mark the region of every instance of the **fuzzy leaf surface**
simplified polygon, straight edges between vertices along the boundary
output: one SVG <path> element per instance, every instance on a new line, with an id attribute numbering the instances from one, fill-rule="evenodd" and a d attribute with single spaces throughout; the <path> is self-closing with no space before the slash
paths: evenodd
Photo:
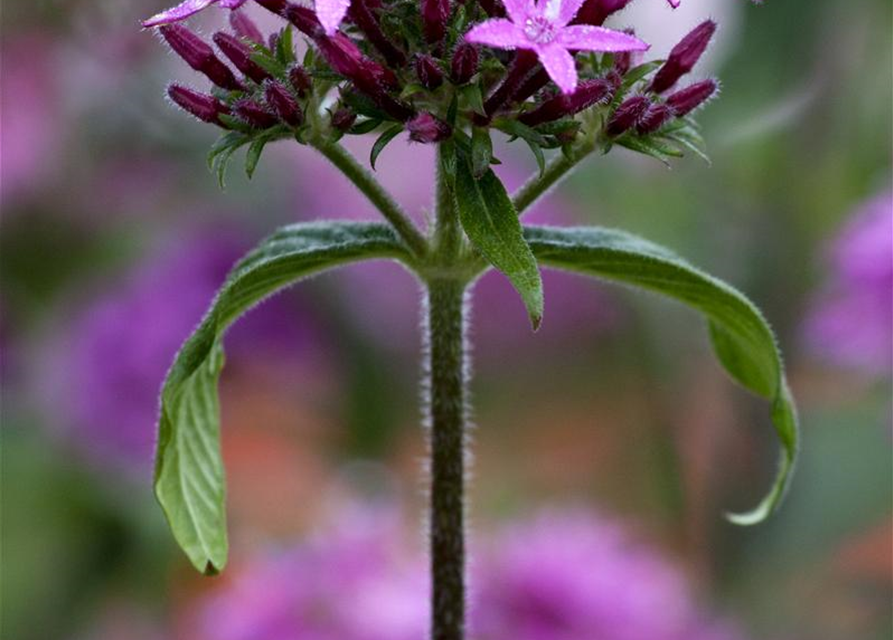
<path id="1" fill-rule="evenodd" d="M 203 573 L 214 575 L 225 567 L 228 549 L 225 506 L 225 478 L 220 448 L 220 409 L 217 385 L 224 362 L 222 337 L 231 324 L 258 302 L 306 277 L 349 263 L 372 258 L 408 259 L 408 251 L 389 226 L 375 223 L 341 222 L 315 222 L 284 227 L 247 254 L 230 272 L 198 328 L 186 341 L 176 356 L 162 389 L 154 483 L 155 491 L 175 538 L 194 566 Z"/>
<path id="2" fill-rule="evenodd" d="M 694 267 L 668 250 L 631 234 L 611 229 L 526 227 L 525 235 L 540 264 L 632 285 L 674 298 L 706 315 L 713 348 L 720 362 L 733 379 L 755 394 L 770 401 L 772 421 L 781 444 L 782 452 L 775 481 L 768 493 L 758 506 L 748 513 L 726 515 L 733 522 L 743 525 L 760 523 L 780 505 L 790 482 L 798 451 L 798 421 L 795 406 L 786 381 L 781 356 L 773 332 L 760 312 L 745 296 L 729 285 Z"/>

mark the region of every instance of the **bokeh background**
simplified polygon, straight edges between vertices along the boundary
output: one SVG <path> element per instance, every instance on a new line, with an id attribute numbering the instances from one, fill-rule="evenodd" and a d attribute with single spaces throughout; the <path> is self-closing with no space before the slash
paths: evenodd
<path id="1" fill-rule="evenodd" d="M 720 514 L 752 505 L 769 483 L 777 450 L 764 406 L 730 383 L 711 357 L 701 323 L 689 312 L 662 300 L 551 273 L 546 279 L 547 315 L 542 332 L 530 335 L 521 305 L 500 277 L 487 276 L 477 289 L 474 312 L 476 455 L 473 489 L 473 619 L 479 640 L 880 640 L 891 635 L 891 479 L 891 293 L 893 286 L 891 184 L 891 6 L 888 0 L 771 0 L 760 6 L 739 0 L 686 0 L 675 14 L 657 0 L 638 0 L 612 24 L 634 24 L 660 55 L 707 14 L 721 22 L 716 45 L 696 73 L 721 76 L 724 94 L 700 115 L 714 164 L 686 158 L 672 168 L 620 151 L 590 161 L 530 219 L 621 226 L 663 243 L 744 290 L 761 306 L 779 334 L 803 423 L 802 461 L 785 509 L 757 528 L 734 528 Z M 232 541 L 231 567 L 218 579 L 196 576 L 170 539 L 150 489 L 156 398 L 165 369 L 235 258 L 277 225 L 310 218 L 375 216 L 349 186 L 306 149 L 283 144 L 268 150 L 252 183 L 233 165 L 226 191 L 219 190 L 203 159 L 216 134 L 171 108 L 161 96 L 169 79 L 200 82 L 137 23 L 166 4 L 155 0 L 12 0 L 3 4 L 2 43 L 2 231 L 0 235 L 0 343 L 3 383 L 2 636 L 13 640 L 396 640 L 422 638 L 426 615 L 420 461 L 424 448 L 418 417 L 418 292 L 413 281 L 393 264 L 355 268 L 315 279 L 261 307 L 232 332 L 222 390 Z M 420 211 L 430 200 L 431 149 L 393 144 L 379 159 L 381 177 L 409 207 Z M 525 149 L 502 150 L 505 181 L 517 184 L 532 167 Z M 192 24 L 209 34 L 223 23 L 223 12 L 210 11 Z"/>

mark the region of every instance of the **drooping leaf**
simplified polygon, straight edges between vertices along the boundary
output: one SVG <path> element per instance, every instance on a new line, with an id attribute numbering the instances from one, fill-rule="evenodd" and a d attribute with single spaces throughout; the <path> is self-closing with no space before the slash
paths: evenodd
<path id="1" fill-rule="evenodd" d="M 264 149 L 268 141 L 268 138 L 262 136 L 253 141 L 249 148 L 246 157 L 245 168 L 248 179 L 252 179 Z"/>
<path id="2" fill-rule="evenodd" d="M 179 351 L 167 376 L 162 390 L 155 472 L 155 492 L 177 541 L 197 569 L 208 574 L 218 573 L 225 566 L 228 547 L 226 529 L 224 472 L 220 451 L 220 414 L 217 384 L 224 361 L 222 339 L 229 326 L 259 301 L 308 276 L 355 261 L 377 258 L 408 259 L 408 252 L 391 228 L 383 224 L 350 222 L 318 222 L 292 225 L 280 230 L 247 255 L 230 273 L 201 323 Z"/>
<path id="3" fill-rule="evenodd" d="M 798 451 L 798 424 L 796 410 L 784 374 L 782 361 L 773 332 L 757 308 L 742 294 L 732 287 L 694 267 L 668 250 L 625 232 L 595 228 L 569 228 L 527 227 L 524 234 L 541 264 L 633 285 L 672 297 L 698 310 L 706 316 L 714 351 L 727 372 L 742 385 L 771 404 L 771 418 L 783 449 L 776 479 L 770 491 L 754 510 L 743 514 L 727 514 L 730 521 L 744 525 L 754 524 L 763 520 L 779 506 L 790 482 Z"/>
<path id="4" fill-rule="evenodd" d="M 492 142 L 488 130 L 483 127 L 473 127 L 471 147 L 472 172 L 476 179 L 480 179 L 489 168 L 492 158 Z"/>
<path id="5" fill-rule="evenodd" d="M 514 205 L 501 182 L 492 170 L 487 170 L 479 180 L 473 176 L 470 160 L 464 152 L 457 157 L 454 194 L 461 224 L 472 243 L 491 264 L 507 276 L 524 301 L 534 329 L 541 323 L 543 312 L 543 297 L 541 277 L 536 261 L 525 240 Z"/>
<path id="6" fill-rule="evenodd" d="M 374 171 L 377 159 L 381 153 L 392 140 L 403 131 L 403 126 L 398 124 L 386 129 L 376 140 L 370 152 L 370 165 Z"/>

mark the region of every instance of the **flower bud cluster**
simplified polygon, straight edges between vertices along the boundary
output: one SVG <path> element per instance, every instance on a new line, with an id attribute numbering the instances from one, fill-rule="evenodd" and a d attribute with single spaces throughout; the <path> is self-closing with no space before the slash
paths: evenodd
<path id="1" fill-rule="evenodd" d="M 314 127 L 314 136 L 359 135 L 380 130 L 390 137 L 402 128 L 413 142 L 439 143 L 473 127 L 529 131 L 526 141 L 546 149 L 572 145 L 585 132 L 608 147 L 615 138 L 659 135 L 673 122 L 691 113 L 717 92 L 716 80 L 705 80 L 674 90 L 679 80 L 693 69 L 715 33 L 716 24 L 706 20 L 680 41 L 660 67 L 641 63 L 643 44 L 631 30 L 620 32 L 601 28 L 606 18 L 626 7 L 633 0 L 584 0 L 573 15 L 562 13 L 575 0 L 555 0 L 562 8 L 557 18 L 537 4 L 506 0 L 315 0 L 315 10 L 288 0 L 253 0 L 276 15 L 312 45 L 303 66 L 296 63 L 291 34 L 286 30 L 267 37 L 235 2 L 217 1 L 230 9 L 230 30 L 215 33 L 211 45 L 178 22 L 209 3 L 186 2 L 150 20 L 174 52 L 217 87 L 206 94 L 175 84 L 169 88 L 170 100 L 197 118 L 229 129 L 291 131 L 302 142 L 302 128 Z M 569 48 L 564 63 L 576 68 L 562 71 L 545 62 L 545 47 L 565 29 L 562 42 L 578 37 L 582 51 Z M 511 44 L 524 37 L 527 44 Z"/>

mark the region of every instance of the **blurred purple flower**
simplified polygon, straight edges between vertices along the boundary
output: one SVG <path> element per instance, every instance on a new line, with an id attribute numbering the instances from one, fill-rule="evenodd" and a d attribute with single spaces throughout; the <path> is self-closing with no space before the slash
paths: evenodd
<path id="1" fill-rule="evenodd" d="M 893 371 L 893 191 L 887 191 L 876 196 L 858 208 L 832 245 L 829 258 L 831 274 L 823 290 L 818 295 L 806 324 L 805 335 L 810 349 L 836 364 L 863 370 L 872 375 L 890 375 Z"/>
<path id="2" fill-rule="evenodd" d="M 46 394 L 56 421 L 65 424 L 72 439 L 97 461 L 110 466 L 135 464 L 143 471 L 151 461 L 154 446 L 159 394 L 163 378 L 179 346 L 197 325 L 226 274 L 247 247 L 243 234 L 217 228 L 183 236 L 178 241 L 166 243 L 120 282 L 90 301 L 66 323 L 64 335 L 55 345 L 46 365 L 52 370 L 46 376 L 53 393 Z M 311 317 L 278 298 L 264 304 L 236 325 L 225 341 L 230 360 L 276 358 L 280 353 L 318 354 L 319 335 Z"/>
<path id="3" fill-rule="evenodd" d="M 478 640 L 579 640 L 587 637 L 602 640 L 737 640 L 741 637 L 725 623 L 705 614 L 694 603 L 682 574 L 654 550 L 633 543 L 619 526 L 600 520 L 585 510 L 546 511 L 534 519 L 509 525 L 485 539 L 471 563 L 471 636 Z M 426 637 L 428 618 L 426 563 L 422 554 L 409 555 L 396 513 L 356 508 L 338 519 L 336 526 L 326 528 L 288 552 L 263 557 L 244 566 L 231 583 L 215 591 L 189 613 L 188 638 L 199 640 L 419 640 Z"/>

